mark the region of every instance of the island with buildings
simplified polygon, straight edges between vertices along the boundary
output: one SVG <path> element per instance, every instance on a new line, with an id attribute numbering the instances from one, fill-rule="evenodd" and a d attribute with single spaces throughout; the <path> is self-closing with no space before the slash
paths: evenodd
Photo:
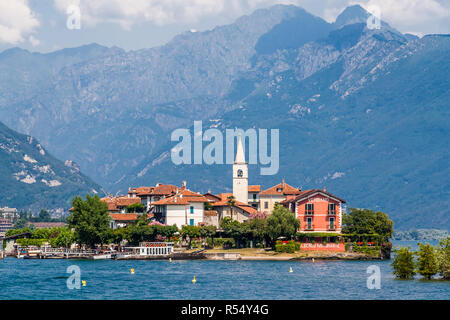
<path id="1" fill-rule="evenodd" d="M 239 137 L 233 169 L 233 192 L 214 194 L 210 192 L 202 194 L 189 190 L 186 180 L 179 186 L 160 183 L 153 186 L 130 187 L 127 195 L 109 195 L 98 200 L 104 205 L 107 212 L 108 230 L 101 231 L 109 236 L 98 235 L 96 239 L 84 242 L 76 239 L 77 229 L 72 227 L 76 219 L 69 219 L 70 228 L 65 223 L 33 223 L 34 229 L 53 230 L 53 234 L 58 234 L 57 239 L 70 231 L 72 239 L 45 241 L 45 233 L 38 233 L 42 239 L 36 239 L 36 231 L 23 229 L 7 233 L 18 210 L 3 208 L 0 222 L 3 250 L 18 257 L 63 258 L 115 258 L 120 259 L 169 258 L 252 259 L 270 259 L 274 260 L 323 258 L 340 259 L 367 259 L 390 258 L 389 238 L 393 233 L 378 234 L 371 229 L 364 233 L 348 229 L 343 233 L 343 216 L 346 210 L 346 201 L 323 188 L 302 190 L 288 184 L 284 179 L 278 184 L 265 189 L 260 185 L 249 185 L 248 168 L 241 139 Z M 74 199 L 74 207 L 70 209 L 73 215 L 89 209 L 76 208 Z M 368 210 L 362 214 L 376 214 Z M 90 196 L 87 201 L 95 201 Z"/>

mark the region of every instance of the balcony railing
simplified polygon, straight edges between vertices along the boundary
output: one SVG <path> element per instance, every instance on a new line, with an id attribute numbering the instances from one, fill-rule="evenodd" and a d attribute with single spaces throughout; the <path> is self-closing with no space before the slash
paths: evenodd
<path id="1" fill-rule="evenodd" d="M 334 210 L 328 210 L 328 215 L 336 215 L 336 211 Z"/>
<path id="2" fill-rule="evenodd" d="M 305 213 L 307 215 L 314 215 L 314 210 L 306 210 Z"/>

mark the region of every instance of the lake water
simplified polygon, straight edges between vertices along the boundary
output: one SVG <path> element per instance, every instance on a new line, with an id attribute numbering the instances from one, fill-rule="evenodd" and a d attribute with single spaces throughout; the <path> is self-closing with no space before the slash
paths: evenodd
<path id="1" fill-rule="evenodd" d="M 415 280 L 408 281 L 396 280 L 391 273 L 390 261 L 331 261 L 301 262 L 275 261 L 173 261 L 104 261 L 66 260 L 27 260 L 12 258 L 7 258 L 0 262 L 0 300 L 15 299 L 192 299 L 200 300 L 209 299 L 378 299 L 450 299 L 450 282 Z M 71 265 L 78 265 L 81 271 L 81 279 L 86 281 L 86 286 L 78 290 L 66 288 L 69 275 L 65 270 Z M 372 265 L 379 266 L 381 271 L 381 289 L 367 289 L 367 268 Z M 195 274 L 197 284 L 191 281 Z M 135 275 L 130 272 L 131 268 L 135 269 Z M 294 272 L 288 272 L 291 266 Z"/>

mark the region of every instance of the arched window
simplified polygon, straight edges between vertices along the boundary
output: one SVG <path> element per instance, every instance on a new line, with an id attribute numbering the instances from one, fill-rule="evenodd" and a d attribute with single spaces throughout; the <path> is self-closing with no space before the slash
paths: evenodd
<path id="1" fill-rule="evenodd" d="M 242 177 L 243 175 L 243 171 L 240 169 L 238 169 L 237 174 L 238 177 Z"/>

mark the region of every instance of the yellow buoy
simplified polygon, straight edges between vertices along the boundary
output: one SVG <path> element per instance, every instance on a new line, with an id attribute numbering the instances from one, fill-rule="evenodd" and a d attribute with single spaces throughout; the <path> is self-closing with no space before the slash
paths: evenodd
<path id="1" fill-rule="evenodd" d="M 135 270 L 134 269 L 130 269 L 131 274 L 134 274 L 135 272 Z"/>
<path id="2" fill-rule="evenodd" d="M 315 261 L 313 257 L 312 260 L 313 264 Z"/>
<path id="3" fill-rule="evenodd" d="M 169 262 L 172 262 L 172 258 L 169 258 Z"/>
<path id="4" fill-rule="evenodd" d="M 293 271 L 293 270 L 291 266 L 289 272 L 292 273 Z"/>
<path id="5" fill-rule="evenodd" d="M 193 284 L 194 282 L 194 285 L 197 281 L 195 277 L 195 274 L 194 277 L 192 281 Z"/>
<path id="6" fill-rule="evenodd" d="M 86 286 L 86 281 L 84 280 L 82 280 L 82 285 L 85 286 Z"/>

